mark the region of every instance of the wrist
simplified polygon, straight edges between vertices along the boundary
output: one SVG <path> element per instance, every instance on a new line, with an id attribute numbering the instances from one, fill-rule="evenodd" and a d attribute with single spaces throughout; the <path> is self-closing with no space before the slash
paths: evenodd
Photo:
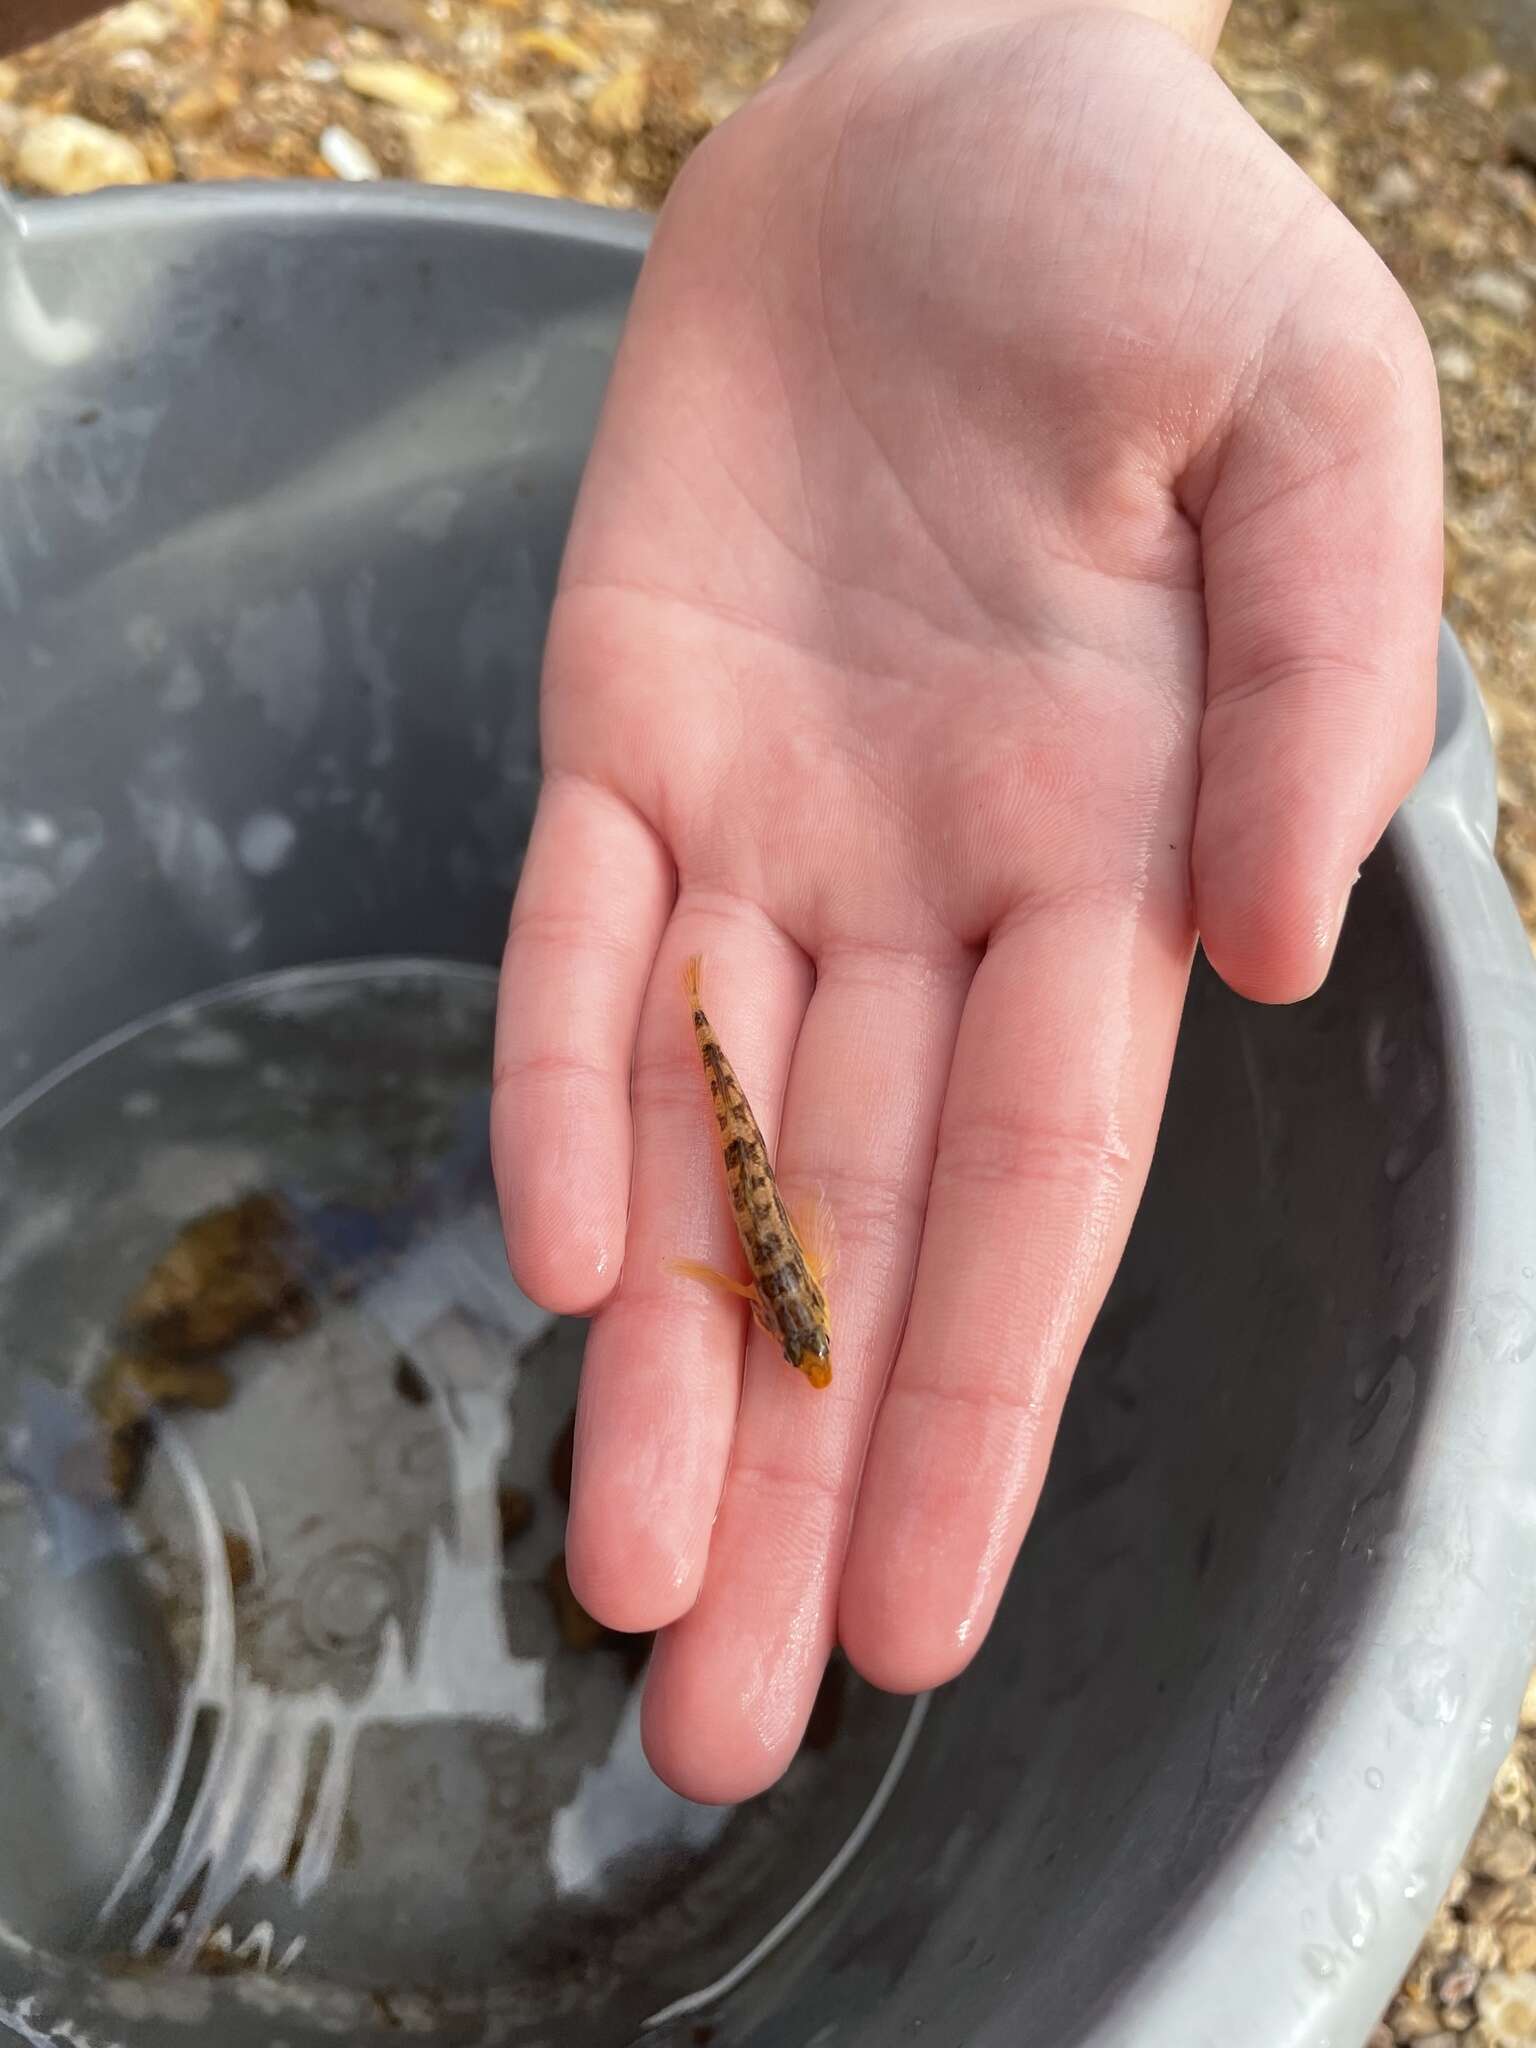
<path id="1" fill-rule="evenodd" d="M 1074 14 L 1134 15 L 1166 27 L 1207 59 L 1214 53 L 1232 0 L 983 0 L 966 11 L 986 15 L 1001 22 Z M 957 12 L 956 0 L 819 0 L 805 37 L 813 39 L 819 31 L 858 16 L 920 18 L 927 16 L 938 22 L 952 22 Z"/>
<path id="2" fill-rule="evenodd" d="M 1128 13 L 1146 18 L 1171 30 L 1208 59 L 1214 52 L 1231 5 L 1231 0 L 1018 0 L 1019 11 L 1032 14 L 1078 12 Z"/>

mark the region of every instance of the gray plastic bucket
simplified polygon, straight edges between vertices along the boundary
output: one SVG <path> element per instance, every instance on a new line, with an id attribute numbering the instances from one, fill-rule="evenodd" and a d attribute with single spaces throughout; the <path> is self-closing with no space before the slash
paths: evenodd
<path id="1" fill-rule="evenodd" d="M 1492 858 L 1492 755 L 1471 677 L 1446 637 L 1435 761 L 1357 889 L 1336 971 L 1318 999 L 1286 1013 L 1250 1008 L 1197 972 L 1155 1171 L 1127 1258 L 1077 1379 L 1046 1497 L 992 1638 L 972 1672 L 934 1700 L 911 1761 L 871 1838 L 814 1915 L 717 2014 L 719 2048 L 884 2048 L 911 2037 L 940 2048 L 1360 2048 L 1455 1864 L 1509 1735 L 1536 1633 L 1536 1290 L 1532 960 Z M 0 1097 L 145 1012 L 264 969 L 378 954 L 494 962 L 535 796 L 537 663 L 567 517 L 645 236 L 641 225 L 575 208 L 416 191 L 261 190 L 140 192 L 31 210 L 27 281 L 0 276 L 13 337 L 0 374 Z M 101 2042 L 301 2043 L 330 2031 L 210 1986 L 173 2022 L 118 2000 L 77 2021 Z M 55 2040 L 47 1961 L 0 1944 L 0 2000 L 23 2039 Z M 268 811 L 294 815 L 298 856 L 267 875 L 229 860 L 244 823 Z M 24 1898 L 36 1842 L 0 1843 L 0 1900 Z M 293 795 L 318 760 L 352 796 L 334 804 Z M 692 2040 L 693 2016 L 652 2038 Z"/>

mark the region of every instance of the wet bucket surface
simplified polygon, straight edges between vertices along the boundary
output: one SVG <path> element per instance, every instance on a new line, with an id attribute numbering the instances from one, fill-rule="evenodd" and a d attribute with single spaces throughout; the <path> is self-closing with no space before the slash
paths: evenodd
<path id="1" fill-rule="evenodd" d="M 18 1785 L 0 1854 L 0 2015 L 126 2044 L 398 2039 L 622 2044 L 649 2015 L 750 1952 L 879 1807 L 834 1883 L 716 2009 L 678 2013 L 650 2038 L 779 2048 L 1013 2042 L 1355 2048 L 1386 1997 L 1476 1816 L 1526 1675 L 1488 1589 L 1509 1574 L 1536 1585 L 1522 1474 L 1535 1451 L 1531 961 L 1491 860 L 1489 748 L 1463 664 L 1446 642 L 1437 761 L 1358 889 L 1337 971 L 1318 1000 L 1284 1014 L 1249 1008 L 1197 972 L 1157 1162 L 1128 1255 L 1079 1373 L 1043 1507 L 987 1650 L 912 1729 L 906 1704 L 855 1696 L 832 1748 L 805 1761 L 826 1837 L 807 1844 L 795 1799 L 718 1834 L 673 1812 L 660 1832 L 697 1880 L 693 1909 L 667 1919 L 674 1880 L 635 1883 L 529 1990 L 533 1899 L 489 1864 L 442 1881 L 463 1838 L 450 1824 L 395 1867 L 369 1828 L 394 1765 L 422 1774 L 435 1821 L 479 1812 L 487 1779 L 544 1786 L 529 1825 L 544 1854 L 585 1770 L 624 1750 L 625 1677 L 595 1665 L 563 1781 L 515 1759 L 533 1730 L 519 1660 L 556 1696 L 552 1642 L 511 1603 L 479 1713 L 469 1663 L 425 1722 L 406 1667 L 432 1600 L 432 1526 L 465 1532 L 453 1434 L 482 1399 L 524 1425 L 529 1485 L 559 1419 L 498 1381 L 544 1345 L 567 1401 L 579 1332 L 550 1331 L 504 1290 L 460 1308 L 503 1347 L 432 1337 L 425 1407 L 340 1336 L 357 1299 L 238 1371 L 263 1397 L 183 1424 L 155 1450 L 139 1522 L 163 1539 L 178 1624 L 152 1655 L 166 1600 L 137 1557 L 37 1557 L 38 1485 L 12 1479 L 0 1511 L 0 1750 Z M 374 961 L 370 1029 L 409 1078 L 439 1042 L 438 1091 L 388 1156 L 405 1207 L 462 1246 L 490 1220 L 478 1154 L 434 1209 L 483 1060 L 488 988 L 537 788 L 536 671 L 564 530 L 643 240 L 635 226 L 571 209 L 415 193 L 293 192 L 132 194 L 35 214 L 24 278 L 0 276 L 16 343 L 0 361 L 0 1094 L 21 1101 L 0 1133 L 0 1422 L 54 1444 L 52 1393 L 75 1385 L 181 1192 L 224 1201 L 259 1171 L 334 1217 L 380 1181 L 365 1104 L 330 1147 L 356 1169 L 325 1187 L 313 1144 L 253 1164 L 219 1058 L 282 1099 L 304 1055 L 250 1009 L 186 1012 L 48 1088 L 47 1075 L 119 1031 L 236 982 L 334 990 L 336 961 Z M 214 1609 L 197 1476 L 225 1527 L 240 1430 L 316 1434 L 329 1472 L 346 1458 L 291 1387 L 321 1337 L 341 1344 L 341 1377 L 423 1495 L 397 1543 L 359 1525 L 281 1588 L 335 1697 L 325 1752 L 386 1696 L 414 1704 L 357 1740 L 322 1882 L 298 1862 L 217 1903 L 233 1942 L 271 1928 L 227 1974 L 101 1966 L 153 1921 L 195 1816 L 172 1815 L 109 1928 L 95 1916 L 145 1840 Z M 511 1579 L 538 1581 L 551 1547 L 538 1522 L 506 1555 Z M 223 1152 L 216 1171 L 143 1164 L 158 1143 Z M 234 1601 L 235 1668 L 276 1689 Z M 621 1967 L 597 1985 L 589 1957 L 615 1944 Z M 89 1572 L 131 1580 L 58 1601 Z M 67 1710 L 36 1679 L 68 1668 Z"/>

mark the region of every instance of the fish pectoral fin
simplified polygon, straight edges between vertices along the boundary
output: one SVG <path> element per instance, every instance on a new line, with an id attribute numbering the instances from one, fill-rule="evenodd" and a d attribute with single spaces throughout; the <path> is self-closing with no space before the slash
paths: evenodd
<path id="1" fill-rule="evenodd" d="M 807 1267 L 818 1286 L 825 1287 L 836 1264 L 836 1245 L 834 1219 L 823 1192 L 819 1188 L 797 1202 L 790 1211 L 790 1220 Z"/>
<path id="2" fill-rule="evenodd" d="M 666 1270 L 676 1276 L 688 1279 L 716 1290 L 741 1297 L 756 1306 L 757 1298 L 755 1287 L 749 1282 L 743 1282 L 723 1273 L 703 1262 L 682 1258 L 666 1260 Z"/>

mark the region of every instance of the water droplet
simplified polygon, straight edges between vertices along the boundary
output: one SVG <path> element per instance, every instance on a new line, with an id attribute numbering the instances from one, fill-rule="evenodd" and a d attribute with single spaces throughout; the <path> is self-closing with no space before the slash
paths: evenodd
<path id="1" fill-rule="evenodd" d="M 1411 1902 L 1421 1896 L 1427 1885 L 1427 1876 L 1422 1871 L 1411 1871 L 1405 1880 L 1403 1890 L 1404 1899 Z"/>
<path id="2" fill-rule="evenodd" d="M 1372 1767 L 1367 1769 L 1364 1775 L 1367 1787 L 1373 1791 L 1381 1789 L 1384 1781 L 1383 1774 L 1378 1768 Z"/>
<path id="3" fill-rule="evenodd" d="M 1458 1716 L 1465 1691 L 1465 1670 L 1459 1657 L 1447 1648 L 1421 1638 L 1403 1645 L 1393 1662 L 1392 1697 L 1401 1712 L 1416 1725 L 1427 1727 L 1452 1725 Z"/>
<path id="4" fill-rule="evenodd" d="M 1514 1294 L 1503 1292 L 1488 1296 L 1479 1304 L 1472 1317 L 1472 1330 L 1476 1342 L 1491 1363 L 1508 1366 L 1522 1364 L 1536 1352 L 1536 1314 L 1528 1303 Z"/>
<path id="5" fill-rule="evenodd" d="M 1337 1877 L 1329 1889 L 1329 1910 L 1335 1929 L 1352 1950 L 1358 1952 L 1366 1947 L 1375 1931 L 1379 1917 L 1375 1888 L 1368 1876 Z"/>
<path id="6" fill-rule="evenodd" d="M 1285 1823 L 1286 1834 L 1292 1848 L 1302 1855 L 1313 1853 L 1324 1838 L 1325 1830 L 1322 1810 L 1314 1799 L 1308 1798 L 1301 1801 Z"/>
<path id="7" fill-rule="evenodd" d="M 1311 1973 L 1320 1980 L 1326 1981 L 1335 1975 L 1338 1967 L 1338 1958 L 1333 1950 L 1321 1944 L 1310 1944 L 1303 1951 L 1303 1960 Z"/>
<path id="8" fill-rule="evenodd" d="M 1479 1721 L 1477 1727 L 1477 1745 L 1479 1749 L 1487 1747 L 1493 1739 L 1494 1727 L 1491 1716 L 1484 1716 Z"/>

